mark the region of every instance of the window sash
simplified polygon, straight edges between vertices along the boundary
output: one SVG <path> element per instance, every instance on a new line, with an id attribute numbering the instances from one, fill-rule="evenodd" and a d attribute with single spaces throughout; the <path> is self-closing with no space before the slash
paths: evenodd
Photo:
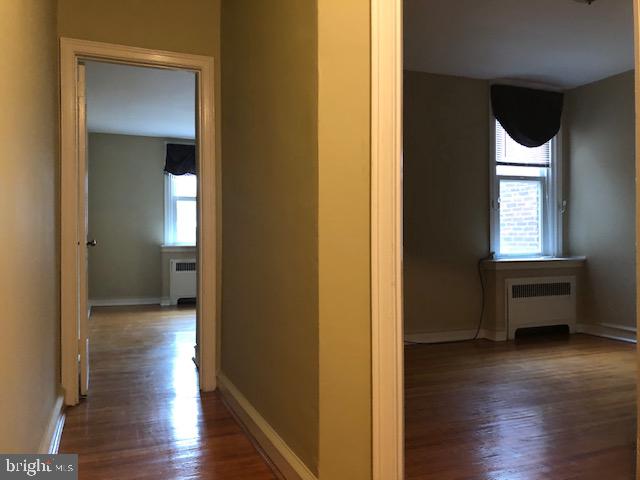
<path id="1" fill-rule="evenodd" d="M 515 166 L 519 167 L 540 168 L 541 175 L 498 175 L 497 166 L 510 166 L 497 161 L 497 150 L 496 127 L 497 121 L 491 113 L 490 141 L 491 153 L 489 165 L 490 173 L 490 240 L 491 249 L 497 257 L 506 258 L 527 258 L 543 256 L 557 256 L 562 254 L 562 216 L 564 203 L 562 199 L 562 159 L 561 155 L 562 147 L 562 129 L 554 139 L 549 142 L 549 167 L 542 167 L 529 163 Z M 510 179 L 528 181 L 542 178 L 544 190 L 542 222 L 542 252 L 538 253 L 508 255 L 500 252 L 500 214 L 499 205 L 500 179 Z"/>

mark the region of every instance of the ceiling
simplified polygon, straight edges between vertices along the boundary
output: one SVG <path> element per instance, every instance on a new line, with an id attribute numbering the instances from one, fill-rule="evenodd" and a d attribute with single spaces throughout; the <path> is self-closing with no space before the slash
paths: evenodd
<path id="1" fill-rule="evenodd" d="M 582 85 L 634 68 L 634 56 L 633 7 L 632 0 L 598 0 L 590 6 L 571 0 L 404 0 L 404 69 L 483 79 L 505 79 L 524 80 L 566 88 Z"/>
<path id="2" fill-rule="evenodd" d="M 167 70 L 97 62 L 86 62 L 87 84 L 87 117 L 88 131 L 93 132 L 162 137 L 167 137 L 191 139 L 195 138 L 195 73 L 185 71 Z"/>

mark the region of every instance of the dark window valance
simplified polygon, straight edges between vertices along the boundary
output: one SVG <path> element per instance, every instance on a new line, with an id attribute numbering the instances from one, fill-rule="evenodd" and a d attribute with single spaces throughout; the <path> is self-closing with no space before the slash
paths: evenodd
<path id="1" fill-rule="evenodd" d="M 563 94 L 558 92 L 546 91 L 527 88 L 503 85 L 492 85 L 491 90 L 491 99 L 493 112 L 496 118 L 512 139 L 524 146 L 532 148 L 542 146 L 558 134 L 560 129 L 563 104 Z"/>
<path id="2" fill-rule="evenodd" d="M 176 144 L 168 143 L 166 150 L 166 161 L 164 171 L 170 174 L 175 175 L 196 174 L 196 152 L 195 145 Z"/>

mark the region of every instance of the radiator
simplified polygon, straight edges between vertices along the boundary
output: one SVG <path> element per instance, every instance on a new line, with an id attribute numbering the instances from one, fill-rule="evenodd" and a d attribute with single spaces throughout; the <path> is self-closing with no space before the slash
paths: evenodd
<path id="1" fill-rule="evenodd" d="M 563 277 L 523 278 L 506 280 L 506 296 L 508 335 L 508 339 L 514 339 L 517 329 L 524 328 L 563 325 L 568 325 L 571 333 L 575 332 L 576 316 L 576 280 L 574 276 L 567 276 Z"/>
<path id="2" fill-rule="evenodd" d="M 169 287 L 170 293 L 170 301 L 171 305 L 176 305 L 179 299 L 184 298 L 196 298 L 196 259 L 170 259 Z"/>

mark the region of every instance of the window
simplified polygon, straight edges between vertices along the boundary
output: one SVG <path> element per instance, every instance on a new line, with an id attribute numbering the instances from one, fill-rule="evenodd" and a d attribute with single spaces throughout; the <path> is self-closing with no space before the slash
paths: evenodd
<path id="1" fill-rule="evenodd" d="M 492 248 L 498 257 L 522 257 L 555 256 L 560 254 L 560 231 L 558 210 L 556 199 L 561 198 L 558 190 L 560 185 L 557 152 L 557 137 L 537 148 L 528 148 L 515 142 L 494 118 L 495 126 L 494 160 L 492 164 L 492 205 L 491 220 Z"/>
<path id="2" fill-rule="evenodd" d="M 175 176 L 167 173 L 165 181 L 165 244 L 172 245 L 196 245 L 197 209 L 196 211 L 197 188 L 197 177 L 194 175 L 185 175 Z"/>

